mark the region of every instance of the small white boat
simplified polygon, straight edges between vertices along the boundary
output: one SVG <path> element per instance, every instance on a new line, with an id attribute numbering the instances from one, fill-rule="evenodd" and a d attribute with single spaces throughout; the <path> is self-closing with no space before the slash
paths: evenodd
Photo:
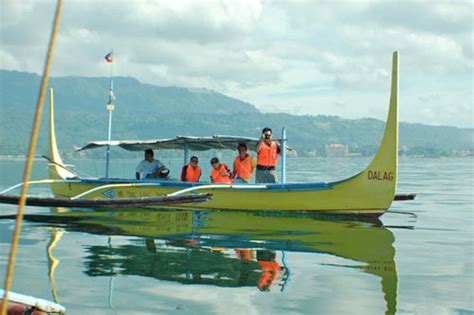
<path id="1" fill-rule="evenodd" d="M 42 299 L 9 291 L 8 294 L 8 301 L 7 314 L 11 315 L 16 314 L 29 314 L 33 315 L 52 314 L 65 314 L 66 308 L 59 304 Z M 0 289 L 0 302 L 4 304 L 4 299 L 5 291 L 2 289 Z"/>

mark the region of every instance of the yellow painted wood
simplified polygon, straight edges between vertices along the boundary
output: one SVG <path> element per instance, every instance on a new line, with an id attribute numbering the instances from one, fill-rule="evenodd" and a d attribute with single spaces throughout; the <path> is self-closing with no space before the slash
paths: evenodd
<path id="1" fill-rule="evenodd" d="M 50 88 L 50 146 L 50 159 L 60 165 L 64 164 L 59 153 L 57 145 L 55 132 L 54 113 L 54 89 Z M 75 176 L 75 175 L 61 167 L 52 163 L 50 163 L 48 167 L 49 173 L 49 179 L 60 179 L 71 178 Z"/>

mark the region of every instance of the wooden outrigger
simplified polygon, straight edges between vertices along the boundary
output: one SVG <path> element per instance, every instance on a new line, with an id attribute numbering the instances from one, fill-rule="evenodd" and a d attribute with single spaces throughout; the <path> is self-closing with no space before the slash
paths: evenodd
<path id="1" fill-rule="evenodd" d="M 194 195 L 170 196 L 135 198 L 113 199 L 85 199 L 42 197 L 28 197 L 26 200 L 26 204 L 30 206 L 61 207 L 96 208 L 94 209 L 111 208 L 121 208 L 140 207 L 163 206 L 176 205 L 184 203 L 192 203 L 205 202 L 211 198 L 211 194 L 196 194 Z M 0 203 L 13 204 L 18 204 L 20 196 L 0 195 Z"/>
<path id="2" fill-rule="evenodd" d="M 399 53 L 394 51 L 392 58 L 391 87 L 388 116 L 381 144 L 374 158 L 366 169 L 350 178 L 334 182 L 292 183 L 285 183 L 285 154 L 282 159 L 282 183 L 274 184 L 212 184 L 204 182 L 188 183 L 171 180 L 143 180 L 100 178 L 81 178 L 65 167 L 57 148 L 54 124 L 54 99 L 51 90 L 50 107 L 50 143 L 49 184 L 54 195 L 59 198 L 92 200 L 109 199 L 113 200 L 128 199 L 138 199 L 146 200 L 150 198 L 169 197 L 182 197 L 196 194 L 213 195 L 213 199 L 198 205 L 191 203 L 179 203 L 180 208 L 199 208 L 223 210 L 236 210 L 311 211 L 344 214 L 355 214 L 367 216 L 379 216 L 387 210 L 395 198 L 400 200 L 413 199 L 414 195 L 396 195 L 398 159 L 398 115 Z M 210 139 L 191 137 L 179 137 L 173 140 L 131 141 L 105 141 L 91 142 L 81 149 L 86 149 L 116 145 L 128 150 L 136 151 L 145 149 L 180 148 L 184 150 L 186 159 L 191 144 L 199 141 L 198 145 L 193 146 L 195 150 L 206 150 L 204 144 L 212 146 L 213 140 L 223 148 L 235 148 L 235 146 L 225 145 L 225 141 L 232 143 L 232 137 L 225 137 Z M 258 139 L 246 138 L 237 138 L 248 143 L 251 149 Z M 283 135 L 283 147 L 286 148 L 285 141 L 287 136 Z"/>

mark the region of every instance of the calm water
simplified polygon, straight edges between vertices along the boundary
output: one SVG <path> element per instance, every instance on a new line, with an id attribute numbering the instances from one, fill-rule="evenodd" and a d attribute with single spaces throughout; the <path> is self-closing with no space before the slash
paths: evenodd
<path id="1" fill-rule="evenodd" d="M 417 201 L 394 203 L 389 211 L 378 220 L 366 221 L 354 219 L 343 220 L 324 216 L 192 211 L 136 211 L 72 213 L 67 209 L 27 208 L 28 220 L 24 223 L 13 285 L 14 291 L 52 300 L 56 299 L 66 306 L 69 314 L 353 314 L 380 314 L 397 312 L 401 314 L 473 314 L 474 275 L 473 270 L 474 246 L 473 239 L 474 159 L 401 159 L 400 165 L 399 192 L 417 192 Z M 352 175 L 367 165 L 367 159 L 330 160 L 322 159 L 290 159 L 288 179 L 292 181 L 315 181 L 340 179 Z M 14 221 L 3 218 L 0 223 L 0 279 L 3 283 Z M 0 190 L 21 181 L 23 161 L 0 161 Z M 128 176 L 133 174 L 136 161 L 113 161 L 112 175 Z M 92 175 L 102 175 L 102 162 L 88 160 L 75 161 L 76 167 Z M 38 179 L 46 176 L 46 163 L 37 160 L 33 177 Z M 0 204 L 0 215 L 15 214 L 16 207 Z M 164 158 L 176 174 L 180 161 Z M 34 193 L 47 194 L 48 188 L 36 188 Z"/>

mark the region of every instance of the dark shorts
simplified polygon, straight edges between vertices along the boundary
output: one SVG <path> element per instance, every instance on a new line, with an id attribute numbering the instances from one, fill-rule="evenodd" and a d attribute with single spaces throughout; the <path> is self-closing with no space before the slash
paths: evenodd
<path id="1" fill-rule="evenodd" d="M 276 183 L 277 181 L 277 174 L 275 169 L 265 170 L 257 169 L 256 172 L 256 183 Z"/>

